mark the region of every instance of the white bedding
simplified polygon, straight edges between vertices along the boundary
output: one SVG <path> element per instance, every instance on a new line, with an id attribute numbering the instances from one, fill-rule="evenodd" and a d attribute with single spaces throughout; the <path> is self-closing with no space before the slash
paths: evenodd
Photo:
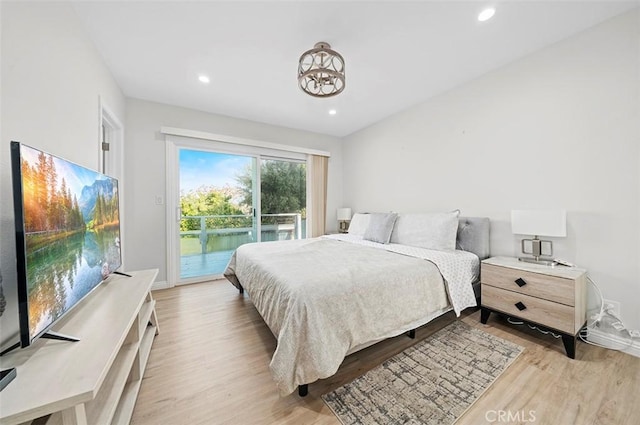
<path id="1" fill-rule="evenodd" d="M 242 285 L 278 341 L 270 366 L 273 377 L 282 394 L 290 394 L 298 386 L 334 375 L 350 349 L 375 341 L 397 335 L 409 329 L 419 320 L 432 312 L 445 311 L 449 304 L 447 292 L 457 313 L 467 305 L 476 305 L 471 284 L 473 280 L 452 283 L 451 279 L 468 275 L 454 271 L 473 262 L 468 256 L 475 257 L 476 271 L 479 261 L 473 254 L 458 252 L 429 254 L 410 247 L 381 245 L 350 235 L 332 235 L 332 237 L 242 245 L 234 254 L 224 275 L 235 285 Z M 422 258 L 430 254 L 438 265 Z M 466 285 L 474 301 L 467 299 Z M 446 275 L 448 292 L 445 287 L 442 275 Z"/>

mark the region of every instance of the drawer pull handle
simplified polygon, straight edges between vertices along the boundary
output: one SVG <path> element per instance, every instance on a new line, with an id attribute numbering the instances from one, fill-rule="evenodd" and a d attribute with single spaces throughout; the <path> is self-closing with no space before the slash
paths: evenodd
<path id="1" fill-rule="evenodd" d="M 526 285 L 527 283 L 524 279 L 520 278 L 519 278 L 515 280 L 515 283 L 520 287 L 522 287 Z"/>
<path id="2" fill-rule="evenodd" d="M 521 302 L 519 302 L 514 305 L 521 311 L 525 310 L 526 308 L 526 306 Z"/>

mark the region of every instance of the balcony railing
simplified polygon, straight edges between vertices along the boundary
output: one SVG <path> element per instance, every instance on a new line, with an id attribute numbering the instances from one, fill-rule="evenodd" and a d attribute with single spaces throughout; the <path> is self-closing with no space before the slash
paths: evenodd
<path id="1" fill-rule="evenodd" d="M 197 221 L 197 225 L 191 225 L 199 229 L 181 231 L 181 256 L 196 254 L 193 244 L 189 244 L 187 240 L 197 238 L 200 246 L 199 253 L 204 254 L 217 251 L 233 250 L 244 243 L 256 241 L 257 223 L 254 223 L 253 215 L 218 215 L 196 216 L 182 216 L 181 220 Z M 301 239 L 305 233 L 301 213 L 283 213 L 279 214 L 261 214 L 261 241 L 267 241 L 293 239 Z"/>

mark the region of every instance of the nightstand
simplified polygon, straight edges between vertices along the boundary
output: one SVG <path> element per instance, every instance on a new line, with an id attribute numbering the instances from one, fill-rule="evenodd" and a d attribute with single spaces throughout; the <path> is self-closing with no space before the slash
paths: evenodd
<path id="1" fill-rule="evenodd" d="M 510 257 L 492 257 L 481 262 L 481 323 L 486 324 L 491 312 L 501 313 L 552 331 L 561 335 L 568 357 L 574 359 L 577 334 L 586 322 L 586 270 L 561 266 L 547 266 L 522 262 Z"/>

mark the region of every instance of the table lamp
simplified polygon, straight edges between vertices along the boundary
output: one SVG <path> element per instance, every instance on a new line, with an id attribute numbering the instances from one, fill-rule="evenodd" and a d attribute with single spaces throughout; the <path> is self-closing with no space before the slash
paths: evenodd
<path id="1" fill-rule="evenodd" d="M 523 235 L 534 235 L 533 239 L 521 239 L 521 249 L 523 254 L 529 254 L 533 257 L 519 257 L 520 261 L 549 265 L 554 265 L 558 263 L 550 258 L 540 258 L 544 256 L 553 257 L 552 241 L 542 240 L 538 236 L 562 237 L 566 237 L 566 210 L 511 210 L 511 219 L 512 233 Z M 531 249 L 527 250 L 529 244 Z"/>
<path id="2" fill-rule="evenodd" d="M 351 219 L 352 215 L 351 208 L 339 208 L 337 211 L 337 218 L 339 222 L 339 233 L 347 233 L 348 231 L 349 223 Z"/>

